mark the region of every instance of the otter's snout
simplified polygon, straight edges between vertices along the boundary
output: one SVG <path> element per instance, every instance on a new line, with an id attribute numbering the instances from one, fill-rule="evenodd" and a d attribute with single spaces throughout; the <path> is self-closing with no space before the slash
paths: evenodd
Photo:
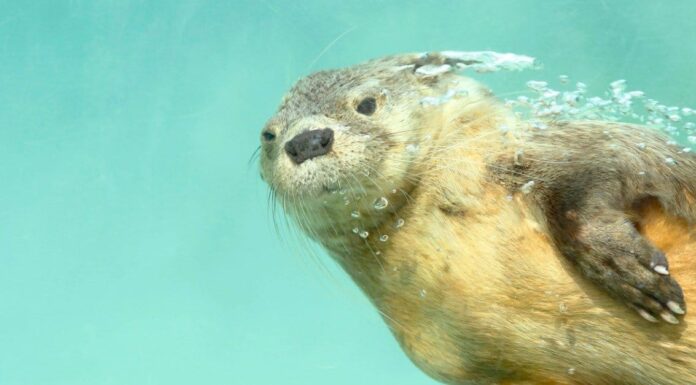
<path id="1" fill-rule="evenodd" d="M 325 129 L 320 129 L 307 131 L 297 135 L 285 144 L 285 150 L 294 163 L 300 164 L 309 159 L 326 154 L 331 150 L 334 136 L 333 130 L 327 128 Z"/>

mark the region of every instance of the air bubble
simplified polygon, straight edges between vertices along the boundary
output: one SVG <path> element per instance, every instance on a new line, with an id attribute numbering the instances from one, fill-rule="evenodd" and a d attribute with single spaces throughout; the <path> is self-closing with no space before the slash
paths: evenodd
<path id="1" fill-rule="evenodd" d="M 560 313 L 564 314 L 568 311 L 568 307 L 566 303 L 565 302 L 561 302 L 559 305 L 559 309 Z"/>
<path id="2" fill-rule="evenodd" d="M 544 130 L 548 128 L 548 126 L 546 123 L 539 121 L 535 121 L 531 123 L 533 127 L 540 130 Z"/>
<path id="3" fill-rule="evenodd" d="M 356 227 L 352 229 L 352 232 L 356 234 L 360 233 L 359 232 L 359 228 Z"/>
<path id="4" fill-rule="evenodd" d="M 379 197 L 373 204 L 373 207 L 377 210 L 381 210 L 385 209 L 388 205 L 388 201 L 387 198 L 383 197 Z"/>
<path id="5" fill-rule="evenodd" d="M 665 157 L 665 163 L 667 163 L 669 165 L 675 165 L 676 163 L 676 161 L 672 158 L 671 157 L 667 157 L 666 159 Z"/>
<path id="6" fill-rule="evenodd" d="M 360 217 L 360 213 L 356 210 L 351 212 L 351 217 L 354 218 L 358 218 Z"/>
<path id="7" fill-rule="evenodd" d="M 567 84 L 569 80 L 569 76 L 565 75 L 560 75 L 559 78 L 559 82 L 562 84 Z"/>
<path id="8" fill-rule="evenodd" d="M 571 367 L 567 369 L 567 373 L 570 375 L 574 375 L 576 373 L 576 369 L 573 367 Z"/>
<path id="9" fill-rule="evenodd" d="M 379 239 L 381 242 L 385 242 L 388 241 L 389 237 L 388 235 L 384 234 L 379 237 Z"/>
<path id="10" fill-rule="evenodd" d="M 364 230 L 360 232 L 359 235 L 361 238 L 365 239 L 369 236 L 369 232 Z"/>
<path id="11" fill-rule="evenodd" d="M 639 142 L 636 146 L 640 149 L 644 149 L 646 148 L 646 144 L 642 142 L 640 144 Z"/>
<path id="12" fill-rule="evenodd" d="M 526 84 L 527 87 L 533 90 L 538 92 L 542 92 L 547 89 L 548 83 L 544 81 L 537 81 L 531 80 L 533 81 L 528 81 Z"/>
<path id="13" fill-rule="evenodd" d="M 399 228 L 403 227 L 403 226 L 405 223 L 404 219 L 400 218 L 398 218 L 395 223 L 394 227 L 398 229 Z"/>
<path id="14" fill-rule="evenodd" d="M 525 194 L 529 194 L 534 186 L 535 184 L 535 180 L 534 182 L 533 180 L 526 183 L 522 186 L 521 185 L 520 191 Z"/>
<path id="15" fill-rule="evenodd" d="M 419 293 L 419 294 L 421 298 L 425 298 L 427 295 L 427 291 L 425 289 L 421 289 Z"/>
<path id="16" fill-rule="evenodd" d="M 412 155 L 418 152 L 419 148 L 419 146 L 420 145 L 411 143 L 406 146 L 406 151 L 410 154 Z"/>

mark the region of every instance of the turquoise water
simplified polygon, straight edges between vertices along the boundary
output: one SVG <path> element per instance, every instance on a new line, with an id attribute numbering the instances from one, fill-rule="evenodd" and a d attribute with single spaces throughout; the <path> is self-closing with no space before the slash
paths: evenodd
<path id="1" fill-rule="evenodd" d="M 631 86 L 666 104 L 696 107 L 696 3 L 692 1 L 419 1 L 303 2 L 265 1 L 71 1 L 0 1 L 0 323 L 0 384 L 252 384 L 433 384 L 406 359 L 371 306 L 348 279 L 319 251 L 313 260 L 304 246 L 285 230 L 283 240 L 275 233 L 267 210 L 266 191 L 255 164 L 248 164 L 261 128 L 290 84 L 312 70 L 345 65 L 390 53 L 446 49 L 509 51 L 538 57 L 546 66 L 541 72 L 520 74 L 500 73 L 480 77 L 501 94 L 515 94 L 530 79 L 554 79 L 563 73 L 601 92 L 611 80 L 626 78 Z"/>

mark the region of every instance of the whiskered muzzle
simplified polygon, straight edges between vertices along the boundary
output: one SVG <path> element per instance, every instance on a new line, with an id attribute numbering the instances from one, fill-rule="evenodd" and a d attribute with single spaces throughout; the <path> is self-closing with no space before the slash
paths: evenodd
<path id="1" fill-rule="evenodd" d="M 297 135 L 285 144 L 285 151 L 293 162 L 298 165 L 307 160 L 327 154 L 331 149 L 334 139 L 334 132 L 329 128 L 324 129 L 310 130 Z"/>

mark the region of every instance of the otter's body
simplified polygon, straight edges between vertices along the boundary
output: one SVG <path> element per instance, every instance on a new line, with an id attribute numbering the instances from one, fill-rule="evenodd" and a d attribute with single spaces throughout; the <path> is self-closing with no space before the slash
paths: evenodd
<path id="1" fill-rule="evenodd" d="M 263 137 L 281 138 L 286 143 L 309 126 L 328 127 L 336 132 L 331 144 L 313 144 L 311 160 L 292 163 L 284 157 L 281 146 L 267 143 L 263 174 L 286 209 L 309 236 L 321 243 L 346 270 L 374 303 L 407 354 L 423 371 L 448 384 L 696 384 L 696 316 L 688 312 L 678 325 L 649 323 L 620 301 L 586 279 L 587 272 L 577 268 L 586 256 L 578 253 L 578 261 L 567 258 L 563 250 L 569 244 L 572 250 L 622 241 L 622 234 L 598 239 L 593 235 L 573 249 L 574 241 L 594 229 L 593 215 L 584 221 L 584 205 L 560 212 L 579 225 L 577 233 L 557 213 L 564 200 L 581 199 L 578 184 L 559 183 L 570 176 L 587 177 L 597 186 L 615 179 L 598 171 L 596 176 L 581 170 L 613 170 L 627 181 L 617 196 L 631 200 L 619 205 L 643 238 L 667 255 L 670 273 L 682 285 L 686 308 L 696 309 L 696 219 L 692 191 L 696 191 L 696 159 L 665 144 L 663 138 L 646 128 L 594 122 L 552 123 L 543 134 L 518 119 L 483 88 L 470 80 L 447 75 L 445 81 L 426 77 L 427 87 L 409 78 L 393 90 L 384 85 L 385 67 L 408 64 L 392 59 L 360 69 L 346 70 L 352 76 L 330 76 L 333 89 L 348 88 L 349 82 L 377 82 L 385 97 L 383 110 L 366 109 L 361 101 L 357 110 L 377 122 L 363 129 L 373 129 L 368 142 L 355 139 L 368 122 L 358 115 L 352 117 L 339 102 L 350 92 L 324 95 L 339 111 L 297 113 L 303 98 L 320 87 L 300 87 L 270 123 Z M 422 106 L 422 98 L 438 96 L 454 84 L 467 87 L 467 95 L 435 106 Z M 617 192 L 608 190 L 592 196 L 588 203 L 611 201 Z M 627 149 L 634 146 L 634 137 L 653 150 L 643 156 Z M 609 255 L 602 261 L 614 266 L 614 261 L 624 256 Z M 598 283 L 611 281 L 611 267 Z M 673 166 L 675 178 L 664 177 Z M 650 179 L 645 183 L 627 174 Z M 622 282 L 619 270 L 614 281 Z"/>

